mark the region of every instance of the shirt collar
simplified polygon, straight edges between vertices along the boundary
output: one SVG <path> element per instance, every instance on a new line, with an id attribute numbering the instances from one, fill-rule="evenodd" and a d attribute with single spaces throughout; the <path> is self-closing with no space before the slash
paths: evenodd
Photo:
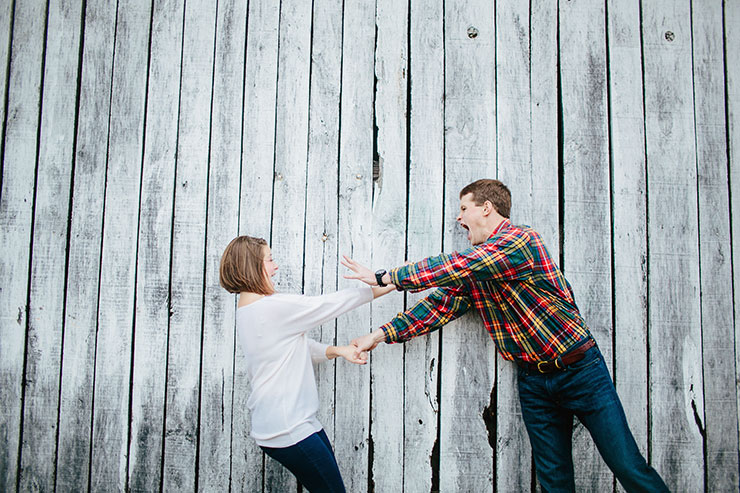
<path id="1" fill-rule="evenodd" d="M 489 239 L 491 238 L 500 232 L 504 229 L 509 227 L 511 224 L 509 219 L 507 218 L 506 218 L 497 226 L 489 237 Z"/>

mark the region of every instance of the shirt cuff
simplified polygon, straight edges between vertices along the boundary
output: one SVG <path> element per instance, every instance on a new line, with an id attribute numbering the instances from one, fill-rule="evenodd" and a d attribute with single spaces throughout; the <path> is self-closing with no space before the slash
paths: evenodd
<path id="1" fill-rule="evenodd" d="M 392 323 L 388 322 L 380 327 L 383 332 L 385 336 L 385 343 L 390 344 L 397 342 L 398 338 L 398 334 L 397 330 Z"/>
<path id="2" fill-rule="evenodd" d="M 405 278 L 408 277 L 408 266 L 402 266 L 400 267 L 394 268 L 388 271 L 389 276 L 391 279 L 391 284 L 395 285 L 397 290 L 402 291 L 405 289 L 401 284 L 401 278 Z"/>

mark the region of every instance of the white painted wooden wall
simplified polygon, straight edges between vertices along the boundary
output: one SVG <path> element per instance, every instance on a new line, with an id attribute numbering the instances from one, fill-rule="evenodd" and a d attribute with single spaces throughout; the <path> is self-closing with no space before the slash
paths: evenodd
<path id="1" fill-rule="evenodd" d="M 220 253 L 233 236 L 247 234 L 268 238 L 279 266 L 278 291 L 317 294 L 349 286 L 337 259 L 344 253 L 378 269 L 467 246 L 455 220 L 459 188 L 480 177 L 499 177 L 513 190 L 513 220 L 539 229 L 571 282 L 582 310 L 609 364 L 636 441 L 673 491 L 737 491 L 740 353 L 735 321 L 740 251 L 731 239 L 740 227 L 738 153 L 740 149 L 740 1 L 536 0 L 312 0 L 7 0 L 0 3 L 0 173 L 0 491 L 298 491 L 297 483 L 249 439 L 248 384 L 234 333 L 235 298 L 217 285 Z M 318 369 L 322 421 L 334 446 L 348 491 L 411 492 L 533 491 L 537 487 L 516 393 L 514 367 L 500 357 L 476 315 L 471 314 L 432 334 L 403 345 L 381 345 L 365 368 L 334 360 Z M 423 295 L 395 293 L 314 330 L 314 338 L 342 344 L 382 323 Z M 578 491 L 621 491 L 581 425 L 573 431 Z"/>

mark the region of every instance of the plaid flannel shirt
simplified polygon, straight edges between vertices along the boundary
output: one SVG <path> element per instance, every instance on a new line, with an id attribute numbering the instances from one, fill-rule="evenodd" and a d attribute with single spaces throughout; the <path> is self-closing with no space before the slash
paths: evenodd
<path id="1" fill-rule="evenodd" d="M 571 287 L 548 253 L 539 234 L 528 226 L 513 226 L 508 219 L 500 224 L 486 242 L 458 253 L 444 254 L 393 269 L 389 273 L 393 283 L 403 290 L 418 290 L 433 287 L 438 288 L 407 311 L 399 314 L 381 327 L 388 343 L 402 342 L 435 330 L 466 312 L 472 307 L 477 310 L 502 356 L 509 360 L 519 359 L 531 363 L 555 359 L 577 344 L 592 337 L 576 305 Z"/>

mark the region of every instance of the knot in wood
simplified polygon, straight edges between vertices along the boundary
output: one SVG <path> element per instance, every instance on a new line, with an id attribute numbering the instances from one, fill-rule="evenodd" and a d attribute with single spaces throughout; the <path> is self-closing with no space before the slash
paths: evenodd
<path id="1" fill-rule="evenodd" d="M 479 32 L 474 26 L 470 26 L 467 30 L 467 34 L 470 39 L 473 39 L 477 37 L 479 33 Z"/>
<path id="2" fill-rule="evenodd" d="M 362 174 L 359 174 L 359 173 L 355 175 L 355 177 L 357 180 L 361 180 L 362 178 Z"/>
<path id="3" fill-rule="evenodd" d="M 328 235 L 325 233 L 323 233 L 321 237 L 321 241 L 324 242 L 326 242 L 328 238 Z"/>
<path id="4" fill-rule="evenodd" d="M 283 179 L 283 175 L 281 173 L 277 173 L 276 176 L 276 180 L 280 181 L 281 180 Z"/>
<path id="5" fill-rule="evenodd" d="M 664 35 L 666 40 L 670 42 L 671 42 L 675 39 L 675 35 L 674 33 L 670 31 L 666 31 Z"/>

